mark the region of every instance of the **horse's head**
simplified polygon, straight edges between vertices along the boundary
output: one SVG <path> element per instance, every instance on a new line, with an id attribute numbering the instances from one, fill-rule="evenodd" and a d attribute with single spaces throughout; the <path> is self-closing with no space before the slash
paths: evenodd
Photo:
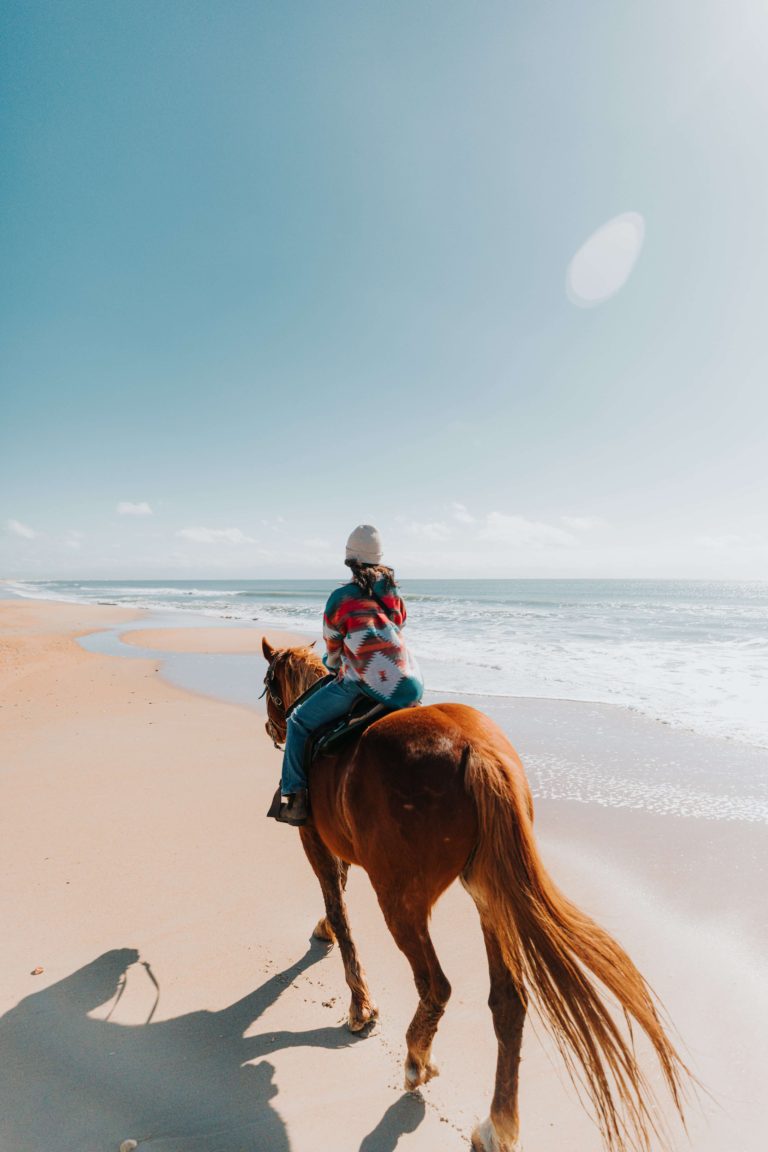
<path id="1" fill-rule="evenodd" d="M 307 646 L 279 649 L 270 644 L 266 637 L 262 637 L 262 650 L 268 666 L 264 680 L 267 711 L 266 731 L 277 748 L 285 743 L 287 731 L 287 713 L 294 701 L 316 680 L 327 671 L 313 650 L 314 642 Z"/>

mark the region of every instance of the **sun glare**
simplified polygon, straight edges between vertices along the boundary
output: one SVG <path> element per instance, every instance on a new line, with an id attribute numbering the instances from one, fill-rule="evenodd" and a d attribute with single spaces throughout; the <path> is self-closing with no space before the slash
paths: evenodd
<path id="1" fill-rule="evenodd" d="M 632 272 L 643 245 L 645 229 L 644 218 L 637 212 L 627 212 L 613 218 L 597 229 L 577 251 L 569 265 L 566 278 L 566 292 L 571 302 L 580 307 L 592 307 L 602 303 L 613 296 L 624 286 Z"/>

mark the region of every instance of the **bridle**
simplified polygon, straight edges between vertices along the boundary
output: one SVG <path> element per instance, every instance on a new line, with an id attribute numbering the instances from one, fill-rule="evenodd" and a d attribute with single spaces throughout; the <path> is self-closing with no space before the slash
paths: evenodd
<path id="1" fill-rule="evenodd" d="M 259 697 L 261 700 L 267 693 L 274 704 L 281 709 L 284 705 L 282 699 L 275 690 L 274 686 L 275 678 L 275 673 L 274 666 L 276 662 L 275 657 L 268 665 L 264 679 L 264 688 Z"/>
<path id="2" fill-rule="evenodd" d="M 276 688 L 275 667 L 278 657 L 274 657 L 268 665 L 264 679 L 264 688 L 259 697 L 260 700 L 266 695 L 276 708 L 284 712 L 284 720 L 287 721 L 289 710 L 285 711 L 284 701 Z M 278 742 L 275 733 L 275 724 L 267 709 L 268 717 L 267 730 L 276 749 L 282 750 L 284 745 Z"/>
<path id="3" fill-rule="evenodd" d="M 310 694 L 317 690 L 324 683 L 332 681 L 336 678 L 335 673 L 329 673 L 303 690 L 287 708 L 276 686 L 275 668 L 279 657 L 279 652 L 268 664 L 264 679 L 264 688 L 259 697 L 260 700 L 266 695 L 275 707 L 282 712 L 281 720 L 287 724 L 288 719 L 296 707 Z M 279 750 L 283 750 L 284 744 L 279 743 L 275 736 L 275 725 L 267 708 L 268 716 L 267 731 L 273 741 L 274 746 Z"/>

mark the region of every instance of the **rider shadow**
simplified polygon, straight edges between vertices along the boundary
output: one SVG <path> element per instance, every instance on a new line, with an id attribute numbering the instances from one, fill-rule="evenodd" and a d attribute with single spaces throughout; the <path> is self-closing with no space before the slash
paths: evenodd
<path id="1" fill-rule="evenodd" d="M 239 1001 L 218 1012 L 198 1011 L 171 1020 L 135 1025 L 118 1024 L 86 1015 L 120 995 L 128 967 L 140 959 L 135 949 L 112 950 L 50 987 L 27 997 L 0 1020 L 0 1147 L 12 1151 L 29 1148 L 54 1152 L 117 1147 L 123 1139 L 152 1140 L 152 1148 L 166 1152 L 289 1152 L 290 1144 L 285 1125 L 270 1103 L 279 1091 L 273 1081 L 274 1067 L 266 1061 L 253 1065 L 246 1062 L 285 1048 L 307 1046 L 337 1049 L 356 1042 L 342 1025 L 298 1032 L 283 1031 L 245 1038 L 244 1033 L 299 975 L 326 955 L 326 946 L 313 942 L 302 958 Z M 390 1144 L 371 1144 L 365 1152 L 383 1152 Z"/>

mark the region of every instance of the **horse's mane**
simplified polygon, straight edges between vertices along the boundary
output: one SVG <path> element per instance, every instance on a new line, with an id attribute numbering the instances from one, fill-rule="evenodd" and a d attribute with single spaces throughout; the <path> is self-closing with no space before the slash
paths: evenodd
<path id="1" fill-rule="evenodd" d="M 312 645 L 307 646 L 290 648 L 286 649 L 282 666 L 285 694 L 290 700 L 295 700 L 317 680 L 328 672 L 320 657 L 315 652 Z"/>

